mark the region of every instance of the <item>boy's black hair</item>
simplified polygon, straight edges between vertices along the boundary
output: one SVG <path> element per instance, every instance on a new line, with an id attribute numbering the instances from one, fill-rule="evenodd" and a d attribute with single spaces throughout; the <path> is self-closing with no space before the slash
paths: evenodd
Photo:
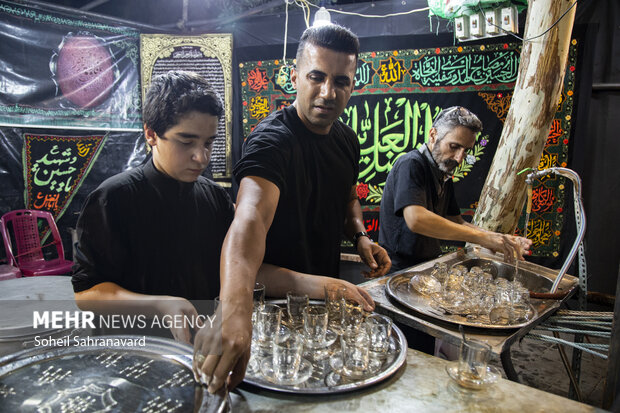
<path id="1" fill-rule="evenodd" d="M 224 110 L 220 99 L 207 80 L 195 73 L 186 71 L 170 71 L 152 79 L 143 104 L 143 121 L 146 126 L 154 130 L 159 136 L 163 136 L 166 131 L 178 123 L 183 116 L 192 111 L 196 111 L 209 114 L 221 118 Z"/>

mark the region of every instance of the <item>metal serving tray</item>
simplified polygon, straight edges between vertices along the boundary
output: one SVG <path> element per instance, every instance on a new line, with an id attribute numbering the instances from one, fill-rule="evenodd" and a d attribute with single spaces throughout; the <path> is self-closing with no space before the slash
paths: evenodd
<path id="1" fill-rule="evenodd" d="M 201 387 L 194 382 L 191 367 L 192 348 L 164 338 L 145 337 L 145 346 L 129 347 L 125 345 L 113 345 L 109 347 L 90 346 L 46 347 L 34 348 L 0 358 L 0 412 L 75 412 L 98 411 L 131 412 L 135 411 L 162 412 L 182 412 L 191 411 L 202 402 L 203 393 Z M 137 336 L 99 336 L 98 338 L 142 338 Z"/>
<path id="2" fill-rule="evenodd" d="M 429 274 L 436 262 L 445 262 L 449 267 L 456 264 L 464 265 L 469 269 L 487 262 L 492 264 L 495 270 L 492 276 L 518 280 L 532 292 L 548 292 L 558 272 L 527 262 L 519 262 L 519 273 L 515 277 L 515 265 L 504 263 L 501 254 L 493 255 L 472 247 L 445 255 L 437 259 L 415 266 L 404 272 L 392 276 L 386 283 L 386 291 L 389 297 L 409 309 L 442 321 L 467 326 L 491 329 L 514 329 L 523 327 L 532 323 L 558 307 L 558 300 L 531 298 L 531 316 L 527 321 L 504 325 L 487 323 L 477 320 L 473 320 L 461 315 L 445 313 L 434 305 L 431 298 L 418 293 L 415 289 L 410 286 L 410 281 L 413 276 L 420 273 Z M 569 293 L 577 283 L 577 278 L 566 274 L 557 291 Z"/>
<path id="3" fill-rule="evenodd" d="M 262 388 L 274 391 L 299 394 L 332 394 L 353 391 L 373 385 L 386 379 L 392 375 L 406 362 L 407 348 L 407 342 L 401 330 L 393 324 L 388 356 L 382 361 L 379 370 L 364 378 L 354 379 L 338 374 L 330 365 L 330 357 L 317 361 L 312 361 L 312 373 L 309 379 L 298 385 L 288 385 L 276 384 L 268 380 L 259 372 L 253 374 L 247 371 L 243 382 Z M 340 342 L 339 338 L 327 348 L 330 354 L 337 353 L 340 349 Z M 275 304 L 283 304 L 280 299 Z M 309 359 L 304 355 L 304 359 Z"/>

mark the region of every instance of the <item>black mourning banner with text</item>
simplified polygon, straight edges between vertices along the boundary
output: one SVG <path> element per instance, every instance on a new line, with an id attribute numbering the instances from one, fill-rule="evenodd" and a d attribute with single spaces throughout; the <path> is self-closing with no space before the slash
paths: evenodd
<path id="1" fill-rule="evenodd" d="M 96 159 L 105 142 L 106 136 L 59 136 L 24 134 L 23 158 L 25 190 L 25 204 L 27 209 L 50 211 L 56 220 L 62 215 Z"/>

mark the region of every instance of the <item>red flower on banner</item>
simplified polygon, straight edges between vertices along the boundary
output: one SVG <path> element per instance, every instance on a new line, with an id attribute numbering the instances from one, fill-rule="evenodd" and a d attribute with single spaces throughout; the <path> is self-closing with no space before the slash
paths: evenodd
<path id="1" fill-rule="evenodd" d="M 435 50 L 436 54 L 440 54 L 441 50 L 440 48 L 436 48 Z"/>
<path id="2" fill-rule="evenodd" d="M 357 186 L 356 190 L 357 194 L 360 199 L 366 199 L 369 193 L 369 189 L 367 184 L 361 183 L 360 182 Z"/>
<path id="3" fill-rule="evenodd" d="M 509 45 L 508 44 L 504 44 L 503 47 L 504 49 L 508 49 Z"/>

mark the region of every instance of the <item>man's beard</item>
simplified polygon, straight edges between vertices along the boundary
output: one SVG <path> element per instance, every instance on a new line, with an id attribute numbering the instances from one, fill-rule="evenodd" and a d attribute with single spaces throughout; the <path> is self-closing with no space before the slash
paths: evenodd
<path id="1" fill-rule="evenodd" d="M 434 147 L 432 151 L 432 155 L 439 168 L 444 174 L 448 175 L 452 175 L 452 174 L 459 164 L 458 162 L 454 160 L 449 158 L 443 160 L 440 150 L 438 142 L 436 142 Z"/>

